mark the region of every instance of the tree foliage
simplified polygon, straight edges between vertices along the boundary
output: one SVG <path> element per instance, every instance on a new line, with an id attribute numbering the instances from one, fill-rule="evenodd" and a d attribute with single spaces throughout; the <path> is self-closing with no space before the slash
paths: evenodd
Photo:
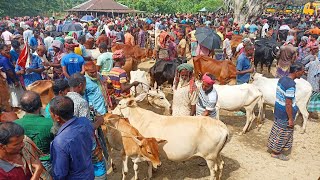
<path id="1" fill-rule="evenodd" d="M 50 15 L 54 12 L 62 12 L 76 5 L 86 1 L 87 0 L 0 0 L 0 16 L 29 16 L 46 15 Z"/>
<path id="2" fill-rule="evenodd" d="M 0 0 L 0 16 L 26 16 L 46 15 L 50 16 L 54 12 L 62 12 L 75 6 L 86 1 L 87 0 Z M 176 13 L 178 12 L 183 13 L 187 12 L 192 13 L 196 12 L 204 7 L 207 9 L 212 11 L 223 5 L 223 0 L 116 0 L 116 1 L 129 7 L 134 9 L 143 11 L 151 13 Z"/>
<path id="3" fill-rule="evenodd" d="M 118 0 L 116 1 L 127 6 L 131 8 L 151 13 L 176 13 L 178 12 L 183 13 L 187 12 L 192 13 L 196 12 L 204 7 L 209 10 L 213 11 L 217 9 L 219 7 L 223 5 L 223 1 L 221 0 Z"/>

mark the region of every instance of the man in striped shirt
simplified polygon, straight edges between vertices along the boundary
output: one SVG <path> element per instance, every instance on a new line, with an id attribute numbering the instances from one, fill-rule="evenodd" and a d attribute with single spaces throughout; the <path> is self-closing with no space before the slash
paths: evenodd
<path id="1" fill-rule="evenodd" d="M 125 57 L 123 51 L 124 50 L 118 50 L 114 52 L 112 57 L 114 61 L 114 68 L 112 68 L 108 75 L 107 80 L 108 83 L 112 84 L 113 89 L 115 90 L 114 95 L 117 98 L 124 97 L 128 97 L 126 96 L 130 95 L 130 89 L 132 86 L 136 86 L 140 83 L 136 81 L 130 84 L 129 85 L 126 71 L 121 67 L 125 64 Z"/>
<path id="2" fill-rule="evenodd" d="M 290 159 L 286 156 L 281 153 L 290 149 L 291 149 L 293 140 L 294 120 L 297 113 L 298 109 L 295 98 L 296 86 L 294 79 L 299 78 L 304 74 L 304 67 L 302 63 L 297 63 L 290 66 L 289 75 L 284 77 L 280 78 L 277 85 L 276 94 L 276 99 L 274 111 L 275 120 L 268 140 L 268 147 L 272 150 L 271 157 L 286 161 Z"/>
<path id="3" fill-rule="evenodd" d="M 196 105 L 196 115 L 199 116 L 208 116 L 214 118 L 216 117 L 216 111 L 215 107 L 218 99 L 218 96 L 216 91 L 213 85 L 215 82 L 215 77 L 212 75 L 207 73 L 203 75 L 202 80 L 202 85 L 200 88 L 198 96 L 198 101 Z"/>

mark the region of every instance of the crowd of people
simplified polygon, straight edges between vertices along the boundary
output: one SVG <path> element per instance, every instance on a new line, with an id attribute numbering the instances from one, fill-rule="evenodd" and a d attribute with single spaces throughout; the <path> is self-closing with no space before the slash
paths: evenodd
<path id="1" fill-rule="evenodd" d="M 320 72 L 318 55 L 319 50 L 318 35 L 320 35 L 320 24 L 315 17 L 295 15 L 289 18 L 284 16 L 268 16 L 251 19 L 243 24 L 234 21 L 232 14 L 222 15 L 209 14 L 211 15 L 168 15 L 150 16 L 145 18 L 133 17 L 111 17 L 101 16 L 90 22 L 80 22 L 76 16 L 71 15 L 61 20 L 39 17 L 3 18 L 0 22 L 0 67 L 6 78 L 10 94 L 11 107 L 20 108 L 27 113 L 24 117 L 13 122 L 0 123 L 0 176 L 4 179 L 106 179 L 106 161 L 107 155 L 105 142 L 99 128 L 103 123 L 103 117 L 121 99 L 129 96 L 131 87 L 138 86 L 139 82 L 130 83 L 126 71 L 122 68 L 126 61 L 125 54 L 122 50 L 111 52 L 111 47 L 115 44 L 123 44 L 153 49 L 156 61 L 170 61 L 180 58 L 186 61 L 199 55 L 214 56 L 218 60 L 219 52 L 205 47 L 198 43 L 195 33 L 197 27 L 205 26 L 214 30 L 221 39 L 221 57 L 227 61 L 236 61 L 237 77 L 237 84 L 249 83 L 251 75 L 255 70 L 252 64 L 255 50 L 254 43 L 257 38 L 273 38 L 282 44 L 277 62 L 277 75 L 280 79 L 277 87 L 275 107 L 275 119 L 269 139 L 268 147 L 273 151 L 272 157 L 288 161 L 288 157 L 282 154 L 283 150 L 290 149 L 292 145 L 294 120 L 297 112 L 295 101 L 295 84 L 294 79 L 303 77 L 305 70 L 309 70 L 305 78 L 312 86 L 314 92 L 309 105 L 310 112 L 319 112 L 319 84 Z M 215 107 L 218 99 L 217 93 L 213 86 L 217 79 L 209 73 L 203 74 L 201 86 L 197 87 L 193 75 L 193 66 L 189 63 L 183 63 L 178 66 L 173 86 L 173 104 L 180 104 L 172 109 L 172 116 L 205 116 L 216 117 Z M 25 89 L 37 80 L 54 80 L 53 87 L 54 97 L 42 113 L 42 104 L 39 94 Z M 233 52 L 231 45 L 233 35 L 242 35 L 242 41 Z M 30 60 L 24 65 L 20 62 L 25 49 L 31 51 Z M 81 26 L 84 30 L 74 31 L 63 30 L 67 24 L 75 24 Z M 98 48 L 101 53 L 95 62 L 89 49 Z M 307 36 L 297 36 L 301 32 Z M 187 58 L 190 52 L 191 58 Z"/>

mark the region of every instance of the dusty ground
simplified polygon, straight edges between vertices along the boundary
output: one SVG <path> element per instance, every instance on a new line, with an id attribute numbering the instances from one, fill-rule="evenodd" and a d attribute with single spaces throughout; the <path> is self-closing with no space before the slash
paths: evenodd
<path id="1" fill-rule="evenodd" d="M 304 134 L 300 134 L 301 126 L 301 117 L 299 117 L 295 128 L 293 148 L 289 157 L 291 158 L 288 162 L 284 162 L 277 159 L 271 158 L 266 146 L 268 137 L 271 129 L 273 116 L 271 109 L 268 109 L 266 116 L 267 119 L 260 130 L 253 125 L 250 132 L 244 135 L 238 135 L 245 123 L 245 116 L 235 116 L 233 112 L 222 112 L 221 120 L 226 123 L 229 129 L 231 136 L 230 140 L 222 151 L 223 159 L 225 163 L 222 179 L 239 180 L 283 180 L 317 180 L 320 176 L 320 126 L 319 122 L 313 122 L 309 121 L 307 125 L 307 132 Z M 205 166 L 198 166 L 199 162 L 204 161 L 200 158 L 196 157 L 184 162 L 173 162 L 162 158 L 162 166 L 153 175 L 153 179 L 162 179 L 175 180 L 186 179 L 190 180 L 201 179 L 209 179 L 209 169 Z M 109 174 L 108 179 L 113 180 L 121 179 L 121 160 L 118 151 L 111 154 L 115 157 L 117 168 L 116 172 Z M 139 163 L 139 178 L 144 179 L 147 175 L 147 167 L 146 163 Z M 129 173 L 126 179 L 133 179 L 134 172 L 132 163 L 130 161 L 129 166 Z M 145 62 L 140 65 L 140 68 L 145 70 L 153 64 L 149 62 Z"/>

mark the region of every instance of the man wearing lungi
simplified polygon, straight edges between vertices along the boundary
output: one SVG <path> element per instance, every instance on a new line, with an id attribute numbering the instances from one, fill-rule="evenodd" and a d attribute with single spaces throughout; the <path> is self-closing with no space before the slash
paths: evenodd
<path id="1" fill-rule="evenodd" d="M 281 153 L 288 150 L 292 148 L 294 125 L 294 121 L 298 108 L 296 104 L 295 94 L 296 88 L 296 84 L 294 79 L 299 78 L 304 74 L 304 68 L 303 64 L 299 63 L 295 63 L 290 66 L 289 75 L 284 77 L 280 78 L 277 85 L 276 94 L 276 99 L 274 111 L 275 120 L 268 140 L 268 148 L 272 149 L 271 157 L 277 158 L 284 161 L 288 161 L 290 159 L 285 155 Z"/>

